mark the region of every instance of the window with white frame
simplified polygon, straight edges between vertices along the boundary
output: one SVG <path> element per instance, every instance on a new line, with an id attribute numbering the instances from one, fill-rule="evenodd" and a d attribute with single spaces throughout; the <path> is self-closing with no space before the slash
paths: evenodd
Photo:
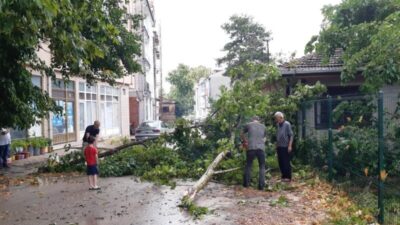
<path id="1" fill-rule="evenodd" d="M 100 86 L 100 115 L 102 124 L 104 124 L 105 129 L 119 129 L 120 125 L 120 90 L 121 89 L 112 87 L 106 86 Z"/>
<path id="2" fill-rule="evenodd" d="M 79 125 L 80 131 L 84 131 L 88 125 L 92 125 L 94 121 L 98 119 L 97 110 L 97 85 L 91 86 L 89 86 L 85 83 L 80 81 L 79 86 Z"/>

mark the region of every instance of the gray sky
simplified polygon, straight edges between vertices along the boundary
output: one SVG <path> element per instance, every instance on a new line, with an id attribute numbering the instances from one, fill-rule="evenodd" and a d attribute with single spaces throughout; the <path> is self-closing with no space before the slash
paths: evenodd
<path id="1" fill-rule="evenodd" d="M 253 16 L 255 21 L 264 25 L 266 29 L 271 31 L 273 40 L 270 43 L 271 54 L 276 54 L 280 52 L 286 54 L 297 52 L 296 56 L 302 56 L 305 44 L 308 42 L 312 35 L 318 34 L 322 21 L 321 8 L 327 4 L 338 4 L 341 0 L 155 0 L 156 16 L 161 24 L 163 68 L 164 79 L 170 71 L 176 68 L 179 63 L 183 63 L 192 66 L 203 65 L 213 69 L 217 68 L 215 60 L 225 54 L 221 50 L 229 40 L 225 32 L 221 29 L 221 25 L 227 22 L 230 16 L 234 14 L 244 14 Z M 170 86 L 165 82 L 164 88 L 168 91 Z"/>

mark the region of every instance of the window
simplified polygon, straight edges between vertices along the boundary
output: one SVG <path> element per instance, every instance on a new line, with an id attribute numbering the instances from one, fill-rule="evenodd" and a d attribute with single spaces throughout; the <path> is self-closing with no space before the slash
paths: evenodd
<path id="1" fill-rule="evenodd" d="M 79 125 L 80 131 L 84 131 L 87 126 L 91 125 L 94 121 L 98 119 L 97 110 L 97 85 L 89 86 L 85 83 L 80 81 L 79 86 L 79 113 L 80 117 L 79 120 L 80 121 Z"/>
<path id="2" fill-rule="evenodd" d="M 120 90 L 121 89 L 112 87 L 106 86 L 101 86 L 100 89 L 100 114 L 102 123 L 104 124 L 106 129 L 110 129 L 119 128 L 120 126 Z"/>
<path id="3" fill-rule="evenodd" d="M 170 112 L 169 111 L 169 107 L 168 106 L 164 106 L 163 108 L 163 112 L 166 113 Z"/>
<path id="4" fill-rule="evenodd" d="M 158 128 L 159 126 L 159 122 L 157 121 L 151 121 L 147 122 L 143 122 L 140 126 L 140 128 Z"/>
<path id="5" fill-rule="evenodd" d="M 328 100 L 326 99 L 314 102 L 315 125 L 315 129 L 328 129 L 329 116 L 328 109 Z M 333 96 L 332 107 L 332 111 L 343 101 L 335 98 L 339 97 L 348 97 L 355 96 L 360 92 L 358 91 L 359 87 L 357 86 L 337 86 L 333 87 L 328 87 L 327 95 Z M 342 117 L 335 121 L 331 121 L 333 122 L 332 127 L 336 128 L 343 124 L 345 120 L 345 117 L 349 116 L 349 112 L 344 112 Z"/>

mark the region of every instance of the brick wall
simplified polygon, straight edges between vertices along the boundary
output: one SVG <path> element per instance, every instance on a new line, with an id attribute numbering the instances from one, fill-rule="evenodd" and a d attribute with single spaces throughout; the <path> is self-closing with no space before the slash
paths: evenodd
<path id="1" fill-rule="evenodd" d="M 130 125 L 133 124 L 136 129 L 139 124 L 139 103 L 136 98 L 137 97 L 129 97 L 129 119 Z"/>

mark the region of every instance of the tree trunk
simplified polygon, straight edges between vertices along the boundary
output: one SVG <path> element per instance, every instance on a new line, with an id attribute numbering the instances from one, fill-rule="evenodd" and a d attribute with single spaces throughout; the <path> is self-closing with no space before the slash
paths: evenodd
<path id="1" fill-rule="evenodd" d="M 220 153 L 219 153 L 217 157 L 214 160 L 208 167 L 206 171 L 202 176 L 195 184 L 184 196 L 185 197 L 187 197 L 189 202 L 193 201 L 195 197 L 196 194 L 205 187 L 214 174 L 214 170 L 225 157 L 228 152 L 229 151 L 225 151 Z"/>
<path id="2" fill-rule="evenodd" d="M 128 148 L 129 147 L 137 145 L 142 145 L 146 147 L 147 147 L 145 143 L 147 141 L 156 139 L 158 138 L 151 138 L 141 141 L 137 141 L 131 142 L 127 144 L 115 147 L 116 148 L 99 148 L 99 150 L 106 150 L 105 152 L 101 152 L 98 156 L 100 158 L 107 157 L 105 156 L 110 156 L 120 151 Z M 69 144 L 64 146 L 65 151 L 70 151 L 68 150 L 74 149 L 82 151 L 82 148 L 78 147 L 73 147 Z M 79 160 L 74 161 L 70 162 L 70 164 L 76 164 L 82 162 Z"/>
<path id="3" fill-rule="evenodd" d="M 153 140 L 158 138 L 151 138 L 141 141 L 137 141 L 128 143 L 124 145 L 119 146 L 112 149 L 106 149 L 108 150 L 99 154 L 99 158 L 100 158 L 112 155 L 122 150 L 132 146 L 139 145 L 145 145 L 143 146 L 147 147 L 145 143 L 146 142 L 150 140 Z"/>
<path id="4" fill-rule="evenodd" d="M 183 198 L 186 202 L 186 204 L 190 204 L 194 199 L 197 193 L 205 187 L 215 173 L 215 169 L 230 151 L 228 150 L 224 150 L 226 151 L 221 152 L 208 167 L 206 171 L 202 176 L 189 191 L 186 192 Z M 233 146 L 235 138 L 235 132 L 231 130 L 231 134 L 230 141 L 232 145 Z M 227 170 L 228 172 L 231 171 L 235 171 L 233 170 Z M 221 171 L 216 171 L 219 172 Z"/>

